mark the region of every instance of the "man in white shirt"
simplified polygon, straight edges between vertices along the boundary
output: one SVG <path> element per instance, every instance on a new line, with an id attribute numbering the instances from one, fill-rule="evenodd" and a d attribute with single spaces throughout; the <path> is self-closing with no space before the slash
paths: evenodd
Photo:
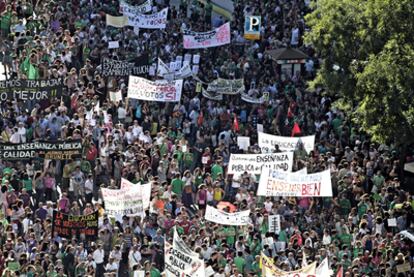
<path id="1" fill-rule="evenodd" d="M 138 245 L 136 244 L 135 244 L 130 251 L 128 257 L 129 267 L 132 271 L 132 268 L 135 266 L 133 265 L 139 264 L 142 258 L 141 254 L 138 249 Z"/>
<path id="2" fill-rule="evenodd" d="M 116 262 L 114 258 L 110 257 L 109 256 L 109 260 L 105 267 L 106 272 L 117 273 L 118 271 L 119 266 L 117 262 Z M 102 276 L 97 274 L 99 273 L 96 273 L 96 276 Z"/>
<path id="3" fill-rule="evenodd" d="M 104 251 L 102 248 L 102 244 L 98 244 L 98 248 L 93 252 L 93 260 L 95 261 L 96 265 L 96 276 L 103 276 L 104 272 Z"/>

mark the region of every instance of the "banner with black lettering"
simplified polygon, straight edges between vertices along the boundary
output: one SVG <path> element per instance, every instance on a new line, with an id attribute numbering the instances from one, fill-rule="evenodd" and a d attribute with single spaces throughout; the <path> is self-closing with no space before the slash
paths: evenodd
<path id="1" fill-rule="evenodd" d="M 137 14 L 141 14 L 149 12 L 152 10 L 152 0 L 148 0 L 141 4 L 142 5 L 134 6 L 126 2 L 121 0 L 119 4 L 120 8 L 120 12 L 127 16 L 136 16 Z"/>
<path id="2" fill-rule="evenodd" d="M 251 222 L 250 217 L 250 210 L 240 211 L 242 212 L 229 213 L 219 210 L 211 206 L 207 205 L 205 215 L 205 220 L 224 225 L 240 226 L 247 225 Z"/>
<path id="3" fill-rule="evenodd" d="M 211 91 L 223 94 L 234 95 L 241 93 L 244 91 L 244 80 L 242 79 L 225 79 L 219 78 L 215 80 L 208 84 L 207 91 L 209 92 Z"/>
<path id="4" fill-rule="evenodd" d="M 25 101 L 32 100 L 36 100 L 38 101 L 48 99 L 55 97 L 59 98 L 62 96 L 63 88 L 63 81 L 62 77 L 57 79 L 39 80 L 20 80 L 22 79 L 14 80 L 0 81 L 0 101 L 13 100 L 20 100 Z"/>
<path id="5" fill-rule="evenodd" d="M 270 152 L 275 149 L 275 146 L 278 145 L 280 150 L 285 151 L 293 151 L 297 150 L 301 143 L 304 148 L 308 153 L 314 149 L 315 141 L 315 135 L 298 137 L 289 137 L 279 136 L 268 134 L 262 132 L 258 132 L 258 144 L 261 149 L 262 153 L 266 153 Z"/>
<path id="6" fill-rule="evenodd" d="M 188 248 L 181 239 L 182 244 L 177 243 L 178 236 L 175 229 L 174 240 L 173 245 L 165 241 L 165 247 L 164 251 L 165 257 L 165 273 L 167 277 L 205 277 L 205 268 L 204 261 L 199 258 L 197 253 L 195 253 Z"/>
<path id="7" fill-rule="evenodd" d="M 38 157 L 46 159 L 59 160 L 68 160 L 72 159 L 81 158 L 82 154 L 82 144 L 81 140 L 76 140 L 72 141 L 68 141 L 48 142 L 43 141 L 27 143 L 18 144 L 4 143 L 0 144 L 0 160 L 27 160 L 33 158 Z"/>
<path id="8" fill-rule="evenodd" d="M 241 174 L 246 171 L 253 174 L 261 174 L 263 167 L 269 168 L 273 170 L 277 170 L 291 172 L 293 164 L 293 152 L 285 152 L 281 153 L 257 154 L 231 154 L 228 167 L 228 174 Z"/>
<path id="9" fill-rule="evenodd" d="M 128 25 L 131 26 L 139 28 L 148 29 L 164 29 L 166 28 L 168 12 L 168 8 L 164 8 L 164 9 L 156 13 L 150 14 L 145 14 L 127 15 L 128 17 Z"/>
<path id="10" fill-rule="evenodd" d="M 102 65 L 102 76 L 110 76 L 119 77 L 132 75 L 139 76 L 147 76 L 149 73 L 150 65 L 149 61 L 148 54 L 143 54 L 137 58 L 132 61 L 121 61 L 110 59 L 104 59 Z"/>
<path id="11" fill-rule="evenodd" d="M 225 45 L 231 43 L 230 23 L 226 23 L 221 26 L 213 30 L 206 32 L 196 32 L 185 29 L 183 39 L 184 49 L 194 49 L 214 47 Z"/>
<path id="12" fill-rule="evenodd" d="M 54 236 L 57 235 L 61 237 L 70 239 L 74 237 L 78 238 L 81 236 L 83 236 L 88 240 L 92 241 L 97 239 L 98 233 L 98 219 L 99 215 L 97 211 L 91 214 L 78 216 L 65 214 L 55 210 L 53 211 L 52 226 L 52 233 Z"/>

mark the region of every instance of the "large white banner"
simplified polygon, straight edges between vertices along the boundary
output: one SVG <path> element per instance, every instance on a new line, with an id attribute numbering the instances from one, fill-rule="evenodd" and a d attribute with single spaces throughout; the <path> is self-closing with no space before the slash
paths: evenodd
<path id="1" fill-rule="evenodd" d="M 308 153 L 314 149 L 315 141 L 315 135 L 310 136 L 296 137 L 288 137 L 272 135 L 260 132 L 258 132 L 258 143 L 263 153 L 267 153 L 271 152 L 275 149 L 275 145 L 278 145 L 280 150 L 285 151 L 293 151 L 297 149 L 298 143 L 303 143 L 305 149 Z"/>
<path id="2" fill-rule="evenodd" d="M 256 154 L 231 154 L 228 167 L 228 174 L 236 174 L 243 173 L 246 171 L 253 174 L 261 174 L 263 166 L 274 170 L 278 170 L 291 172 L 293 163 L 293 152 L 284 152 L 282 153 Z"/>
<path id="3" fill-rule="evenodd" d="M 133 76 L 129 76 L 128 93 L 128 98 L 138 99 L 143 100 L 149 101 L 168 102 L 176 102 L 180 101 L 182 90 L 183 80 L 176 80 L 172 82 L 169 82 L 165 80 L 158 80 L 154 82 L 141 77 Z"/>
<path id="4" fill-rule="evenodd" d="M 217 209 L 211 206 L 207 205 L 205 215 L 205 219 L 209 221 L 224 225 L 228 225 L 239 226 L 246 225 L 250 223 L 250 210 L 242 211 L 243 212 L 228 213 Z"/>
<path id="5" fill-rule="evenodd" d="M 205 277 L 205 268 L 204 261 L 200 259 L 196 256 L 190 256 L 180 248 L 179 249 L 176 245 L 172 245 L 166 241 L 164 246 L 165 260 L 165 272 L 167 277 L 174 277 L 178 276 L 187 277 Z"/>
<path id="6" fill-rule="evenodd" d="M 187 78 L 193 75 L 192 72 L 191 68 L 189 64 L 185 64 L 180 68 L 177 70 L 171 70 L 159 57 L 158 62 L 157 75 L 169 81 Z"/>
<path id="7" fill-rule="evenodd" d="M 148 203 L 150 199 L 144 199 L 142 186 L 138 185 L 128 189 L 122 189 L 116 190 L 103 188 L 101 189 L 105 207 L 105 211 L 109 216 L 114 217 L 118 219 L 125 215 L 138 215 L 143 216 L 145 208 L 144 207 L 144 202 Z"/>
<path id="8" fill-rule="evenodd" d="M 129 17 L 133 17 L 139 14 L 143 14 L 152 11 L 152 0 L 148 0 L 138 6 L 134 6 L 126 2 L 121 0 L 120 3 L 120 12 Z"/>
<path id="9" fill-rule="evenodd" d="M 214 47 L 229 44 L 231 40 L 230 27 L 230 23 L 227 23 L 213 30 L 208 32 L 204 32 L 200 33 L 186 30 L 184 33 L 184 49 L 194 49 Z"/>
<path id="10" fill-rule="evenodd" d="M 121 178 L 121 185 L 120 189 L 122 190 L 126 190 L 133 189 L 137 187 L 139 187 L 141 190 L 142 197 L 143 203 L 143 208 L 145 209 L 149 208 L 150 204 L 151 192 L 152 187 L 151 183 L 143 184 L 142 186 L 139 182 L 138 184 L 134 184 L 127 180 L 128 179 Z"/>
<path id="11" fill-rule="evenodd" d="M 139 14 L 135 16 L 132 17 L 128 16 L 128 22 L 129 26 L 138 27 L 136 28 L 153 29 L 164 29 L 166 26 L 167 22 L 168 8 L 165 8 L 159 12 L 151 14 Z"/>
<path id="12" fill-rule="evenodd" d="M 330 170 L 329 169 L 322 172 L 310 174 L 301 174 L 277 171 L 266 168 L 263 168 L 259 184 L 257 195 L 266 196 L 280 196 L 303 197 L 332 197 L 332 187 Z"/>

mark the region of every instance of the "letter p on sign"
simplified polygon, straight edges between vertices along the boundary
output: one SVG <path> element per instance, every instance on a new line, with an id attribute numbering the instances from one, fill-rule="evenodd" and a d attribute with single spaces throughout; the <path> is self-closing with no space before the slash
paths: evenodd
<path id="1" fill-rule="evenodd" d="M 260 35 L 261 17 L 259 16 L 246 16 L 245 21 L 244 34 L 245 39 L 256 40 L 260 39 Z"/>
<path id="2" fill-rule="evenodd" d="M 255 31 L 257 31 L 255 32 L 260 31 L 260 24 L 261 18 L 258 16 L 250 16 L 249 19 L 249 32 Z"/>

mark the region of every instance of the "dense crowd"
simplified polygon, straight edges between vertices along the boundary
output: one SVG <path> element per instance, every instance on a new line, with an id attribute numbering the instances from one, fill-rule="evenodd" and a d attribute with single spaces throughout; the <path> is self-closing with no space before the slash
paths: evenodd
<path id="1" fill-rule="evenodd" d="M 302 268 L 305 253 L 307 262 L 321 262 L 326 256 L 335 275 L 341 266 L 345 276 L 410 276 L 410 272 L 397 272 L 398 265 L 413 264 L 414 242 L 399 232 L 413 230 L 413 195 L 400 183 L 403 161 L 414 157 L 403 157 L 390 146 L 376 144 L 337 107 L 323 88 L 308 91 L 305 83 L 315 75 L 320 57 L 302 40 L 306 29 L 304 16 L 309 10 L 309 1 L 291 0 L 258 1 L 234 0 L 231 44 L 222 47 L 184 51 L 181 30 L 208 31 L 227 21 L 225 17 L 212 17 L 212 4 L 208 1 L 182 1 L 154 0 L 153 13 L 169 6 L 167 29 L 161 30 L 141 29 L 138 35 L 131 27 L 117 28 L 106 26 L 105 14 L 120 15 L 118 1 L 99 0 L 11 1 L 0 0 L 1 61 L 5 67 L 8 79 L 35 79 L 64 78 L 66 92 L 62 98 L 42 101 L 2 101 L 0 105 L 0 143 L 21 143 L 43 140 L 52 141 L 82 139 L 83 158 L 64 161 L 40 159 L 11 161 L 0 160 L 1 191 L 0 254 L 0 276 L 162 276 L 164 268 L 164 244 L 171 241 L 174 228 L 188 245 L 214 270 L 214 276 L 261 276 L 260 254 L 270 257 L 278 268 L 289 271 Z M 181 101 L 176 103 L 163 103 L 127 99 L 128 78 L 102 77 L 101 61 L 105 58 L 124 60 L 146 53 L 156 63 L 158 58 L 168 62 L 185 53 L 201 54 L 198 78 L 207 83 L 217 78 L 243 78 L 247 91 L 253 82 L 259 93 L 269 92 L 269 100 L 260 105 L 243 102 L 238 95 L 224 95 L 223 101 L 213 101 L 196 92 L 197 81 L 192 77 L 185 79 Z M 236 177 L 226 173 L 230 153 L 260 153 L 257 143 L 257 125 L 262 124 L 266 133 L 289 136 L 296 122 L 304 135 L 316 135 L 315 149 L 309 153 L 300 148 L 295 151 L 294 171 L 306 168 L 309 173 L 331 169 L 333 198 L 260 197 L 256 195 L 258 178 L 248 172 Z M 151 206 L 145 217 L 127 216 L 116 222 L 106 214 L 100 188 L 119 188 L 122 177 L 135 184 L 152 182 Z M 99 211 L 99 233 L 96 241 L 91 242 L 78 237 L 67 239 L 51 234 L 53 209 L 72 215 L 85 215 Z M 300 49 L 310 57 L 301 75 L 290 76 L 282 80 L 280 71 L 265 50 L 289 47 Z M 204 221 L 205 205 L 215 206 L 228 201 L 236 211 L 251 210 L 251 224 L 239 228 Z M 262 40 L 253 42 L 242 39 L 245 15 L 262 15 Z M 269 232 L 268 215 L 282 215 L 282 230 L 277 234 Z M 237 136 L 249 136 L 252 144 L 247 151 L 239 150 Z M 120 90 L 124 96 L 122 101 L 110 101 L 108 92 Z M 108 49 L 108 41 L 121 40 L 120 49 Z M 99 101 L 100 109 L 87 116 Z M 143 2 L 130 0 L 130 4 L 137 5 Z"/>

